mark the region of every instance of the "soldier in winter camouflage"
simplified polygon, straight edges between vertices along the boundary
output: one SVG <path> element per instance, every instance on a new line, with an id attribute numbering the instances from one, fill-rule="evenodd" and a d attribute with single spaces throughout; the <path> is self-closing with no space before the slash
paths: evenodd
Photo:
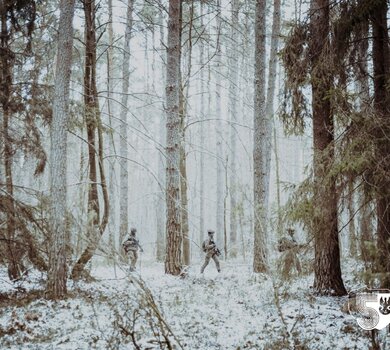
<path id="1" fill-rule="evenodd" d="M 292 228 L 288 228 L 287 231 L 288 236 L 284 236 L 278 240 L 278 251 L 282 254 L 279 260 L 278 264 L 278 268 L 281 272 L 283 277 L 286 278 L 290 277 L 294 267 L 296 270 L 298 275 L 300 275 L 302 271 L 300 263 L 298 256 L 299 249 L 305 245 L 303 245 L 297 243 L 294 236 L 295 232 L 296 231 Z"/>
<path id="2" fill-rule="evenodd" d="M 122 245 L 125 251 L 129 256 L 130 262 L 130 271 L 135 271 L 138 257 L 138 250 L 139 248 L 142 253 L 144 251 L 136 238 L 136 234 L 137 230 L 134 228 L 132 228 L 128 239 L 124 241 Z"/>
<path id="3" fill-rule="evenodd" d="M 201 273 L 203 273 L 205 268 L 209 263 L 211 258 L 213 259 L 216 265 L 216 267 L 219 273 L 221 271 L 218 257 L 220 254 L 220 252 L 216 245 L 213 238 L 214 232 L 213 230 L 208 230 L 208 239 L 205 240 L 202 244 L 202 248 L 203 250 L 206 254 L 204 263 L 201 268 Z"/>

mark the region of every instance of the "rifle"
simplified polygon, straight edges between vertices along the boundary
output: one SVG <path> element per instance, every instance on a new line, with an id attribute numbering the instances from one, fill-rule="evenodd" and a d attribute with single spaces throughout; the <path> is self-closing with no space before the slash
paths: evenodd
<path id="1" fill-rule="evenodd" d="M 144 251 L 138 240 L 137 239 L 137 244 L 139 248 L 141 253 L 145 252 Z"/>
<path id="2" fill-rule="evenodd" d="M 139 242 L 139 240 L 135 238 L 131 237 L 124 241 L 122 245 L 126 253 L 128 253 L 128 251 L 132 250 L 131 247 L 137 247 L 139 248 L 141 253 L 143 252 L 143 249 Z"/>
<path id="3" fill-rule="evenodd" d="M 213 251 L 213 255 L 215 255 L 220 256 L 221 254 L 220 250 L 218 249 L 220 248 L 215 247 Z"/>
<path id="4" fill-rule="evenodd" d="M 220 250 L 217 247 L 214 241 L 210 241 L 210 242 L 213 246 L 212 250 L 213 256 L 215 255 L 220 256 L 221 254 Z"/>

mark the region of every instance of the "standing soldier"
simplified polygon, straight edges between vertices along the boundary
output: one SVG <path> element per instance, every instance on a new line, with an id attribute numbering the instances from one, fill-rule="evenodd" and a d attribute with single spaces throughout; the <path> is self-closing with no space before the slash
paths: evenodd
<path id="1" fill-rule="evenodd" d="M 292 269 L 295 268 L 299 276 L 302 271 L 300 263 L 298 256 L 299 249 L 305 245 L 303 245 L 297 243 L 294 236 L 295 232 L 296 231 L 292 228 L 288 228 L 287 231 L 288 237 L 286 236 L 282 237 L 278 242 L 278 250 L 283 254 L 279 260 L 278 267 L 283 277 L 288 278 L 292 275 Z"/>
<path id="2" fill-rule="evenodd" d="M 205 240 L 202 244 L 202 248 L 203 250 L 206 254 L 204 263 L 202 267 L 201 268 L 201 273 L 203 273 L 205 268 L 209 263 L 211 258 L 214 260 L 216 267 L 219 273 L 221 271 L 218 257 L 221 254 L 215 243 L 213 238 L 214 232 L 213 230 L 208 230 L 208 239 Z"/>
<path id="3" fill-rule="evenodd" d="M 138 258 L 138 250 L 139 248 L 142 253 L 144 251 L 136 238 L 136 232 L 137 232 L 136 228 L 131 228 L 131 230 L 130 235 L 128 239 L 124 241 L 122 245 L 125 251 L 129 256 L 130 260 L 130 270 L 131 272 L 135 271 L 136 267 L 136 263 Z"/>

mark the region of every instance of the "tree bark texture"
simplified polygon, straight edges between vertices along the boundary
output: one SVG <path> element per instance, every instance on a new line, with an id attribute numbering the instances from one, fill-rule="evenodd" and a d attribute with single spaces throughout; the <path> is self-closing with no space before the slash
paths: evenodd
<path id="1" fill-rule="evenodd" d="M 332 87 L 332 78 L 326 65 L 326 50 L 329 50 L 329 0 L 312 0 L 310 10 L 310 37 L 309 48 L 311 56 L 311 76 L 312 98 L 313 124 L 314 170 L 315 183 L 313 228 L 314 234 L 315 256 L 314 273 L 315 271 L 314 287 L 319 294 L 342 295 L 346 294 L 341 274 L 338 226 L 338 212 L 337 207 L 338 199 L 334 179 L 325 180 L 334 158 L 334 127 L 330 101 L 327 95 Z"/>
<path id="2" fill-rule="evenodd" d="M 119 134 L 120 138 L 120 155 L 121 155 L 119 163 L 120 169 L 120 216 L 119 239 L 120 244 L 124 240 L 129 231 L 128 224 L 129 181 L 128 166 L 129 149 L 128 132 L 128 121 L 127 117 L 128 113 L 128 98 L 130 69 L 130 43 L 133 25 L 133 14 L 134 0 L 128 0 L 126 18 L 126 27 L 123 50 L 122 73 L 122 92 L 121 101 L 120 124 L 121 125 Z"/>
<path id="3" fill-rule="evenodd" d="M 186 81 L 183 81 L 181 74 L 181 70 L 179 71 L 180 79 L 179 111 L 181 122 L 181 132 L 180 155 L 180 179 L 181 217 L 182 239 L 183 247 L 183 264 L 189 267 L 191 254 L 190 245 L 190 238 L 188 218 L 188 187 L 186 153 L 186 132 L 185 125 L 188 108 L 188 104 L 192 63 L 192 33 L 194 9 L 194 4 L 192 0 L 190 7 L 188 27 L 189 26 L 188 40 L 187 67 L 187 72 Z M 182 26 L 181 22 L 182 20 L 182 12 L 180 18 L 180 29 Z M 180 42 L 182 42 L 181 37 L 182 33 L 180 30 Z M 183 11 L 183 7 L 181 7 L 181 12 Z M 181 54 L 180 56 L 180 62 L 181 60 Z"/>
<path id="4" fill-rule="evenodd" d="M 272 145 L 274 122 L 274 101 L 276 86 L 276 81 L 278 57 L 277 58 L 280 30 L 281 2 L 281 0 L 274 0 L 273 17 L 270 54 L 269 62 L 268 81 L 266 101 L 266 121 L 267 125 L 266 146 L 266 176 L 265 180 L 266 196 L 266 213 L 268 213 L 269 203 L 269 192 L 270 180 Z"/>
<path id="5" fill-rule="evenodd" d="M 238 70 L 238 53 L 237 49 L 238 41 L 239 11 L 239 4 L 238 0 L 232 0 L 231 7 L 232 12 L 231 17 L 231 58 L 229 64 L 230 68 L 229 97 L 230 131 L 230 147 L 231 151 L 230 160 L 230 183 L 229 187 L 230 199 L 230 235 L 229 239 L 230 251 L 230 257 L 235 258 L 237 255 L 237 202 L 237 159 L 236 155 L 237 149 L 237 132 L 235 123 L 237 122 L 237 100 Z"/>
<path id="6" fill-rule="evenodd" d="M 15 208 L 13 188 L 13 174 L 12 170 L 14 150 L 12 146 L 12 139 L 10 133 L 10 126 L 12 113 L 10 105 L 11 101 L 12 81 L 12 67 L 14 55 L 9 46 L 10 28 L 8 28 L 8 15 L 9 9 L 7 4 L 4 0 L 0 5 L 1 27 L 1 46 L 0 59 L 1 65 L 0 88 L 0 101 L 2 109 L 2 130 L 4 143 L 3 150 L 4 173 L 5 177 L 6 204 L 7 208 L 6 217 L 6 229 L 8 273 L 10 279 L 15 280 L 21 277 L 25 269 L 21 260 L 23 252 L 17 242 L 17 231 L 15 213 Z"/>
<path id="7" fill-rule="evenodd" d="M 204 155 L 206 147 L 205 146 L 205 129 L 203 120 L 205 116 L 205 95 L 204 91 L 205 85 L 204 81 L 205 77 L 204 71 L 205 69 L 203 66 L 205 53 L 204 46 L 204 42 L 202 39 L 199 44 L 200 46 L 200 66 L 202 67 L 200 73 L 200 116 L 201 120 L 200 127 L 200 145 L 201 149 L 200 158 L 200 163 L 199 196 L 199 232 L 198 243 L 200 247 L 203 241 L 203 236 L 205 231 L 204 214 L 204 203 L 205 181 L 204 171 L 205 167 L 205 159 Z M 204 5 L 202 1 L 200 5 L 201 31 L 204 27 L 204 22 L 203 18 L 204 14 Z"/>
<path id="8" fill-rule="evenodd" d="M 255 28 L 255 74 L 254 87 L 255 91 L 254 96 L 254 139 L 253 143 L 254 197 L 254 247 L 253 268 L 255 273 L 265 273 L 267 270 L 267 240 L 265 226 L 266 228 L 266 202 L 265 182 L 266 170 L 265 158 L 266 152 L 266 137 L 267 127 L 265 111 L 265 71 L 266 65 L 265 61 L 266 57 L 265 48 L 266 36 L 265 18 L 266 4 L 265 0 L 256 0 Z"/>
<path id="9" fill-rule="evenodd" d="M 67 133 L 69 114 L 69 92 L 72 60 L 73 32 L 74 0 L 60 0 L 60 19 L 59 23 L 57 57 L 55 79 L 55 91 L 53 105 L 53 118 L 51 126 L 50 175 L 50 204 L 51 208 L 50 217 L 50 225 L 51 233 L 50 242 L 49 267 L 47 283 L 47 292 L 51 298 L 61 298 L 67 293 L 67 272 L 66 251 L 68 234 L 67 233 L 68 229 L 66 224 L 67 182 L 66 174 L 67 162 Z"/>
<path id="10" fill-rule="evenodd" d="M 388 5 L 386 0 L 380 0 L 373 11 L 372 17 L 373 51 L 374 94 L 374 105 L 377 116 L 380 123 L 376 131 L 377 145 L 377 158 L 380 165 L 376 183 L 377 199 L 377 246 L 379 254 L 378 259 L 380 271 L 386 275 L 382 280 L 381 288 L 390 288 L 390 175 L 390 162 L 389 158 L 390 150 L 389 132 L 390 110 L 390 95 L 388 86 L 389 82 L 389 37 L 387 23 L 387 17 Z"/>
<path id="11" fill-rule="evenodd" d="M 223 166 L 224 162 L 223 149 L 222 117 L 221 108 L 221 90 L 222 62 L 221 39 L 220 39 L 222 27 L 221 10 L 221 0 L 217 0 L 217 16 L 216 20 L 217 24 L 218 40 L 215 59 L 216 65 L 215 69 L 216 73 L 215 81 L 216 87 L 216 101 L 215 99 L 216 107 L 216 135 L 215 139 L 216 145 L 216 163 L 217 167 L 216 182 L 216 197 L 217 202 L 216 221 L 216 243 L 221 245 L 223 241 L 224 223 L 224 193 L 223 195 L 224 187 L 224 171 Z"/>
<path id="12" fill-rule="evenodd" d="M 85 24 L 85 57 L 84 80 L 84 107 L 85 121 L 87 130 L 88 150 L 89 177 L 88 200 L 88 221 L 87 246 L 74 266 L 72 270 L 72 278 L 76 279 L 80 278 L 86 265 L 92 258 L 99 244 L 100 239 L 103 234 L 108 222 L 109 212 L 109 208 L 108 195 L 104 171 L 103 156 L 103 138 L 96 81 L 96 26 L 95 22 L 96 12 L 95 0 L 88 0 L 84 2 Z M 103 210 L 102 220 L 100 222 L 100 208 L 98 192 L 98 170 L 99 168 L 101 190 L 102 189 L 104 209 Z"/>
<path id="13" fill-rule="evenodd" d="M 166 206 L 165 200 L 162 192 L 161 193 L 156 201 L 158 201 L 156 217 L 157 221 L 156 257 L 158 262 L 163 262 L 165 255 L 165 235 L 166 225 L 165 210 Z M 165 169 L 166 161 L 164 154 L 162 150 L 160 150 L 158 160 L 158 179 L 164 186 L 161 186 L 161 192 L 163 190 L 166 182 L 166 173 Z M 159 121 L 159 137 L 160 147 L 165 149 L 166 135 L 166 117 L 164 113 Z M 163 12 L 164 11 L 160 10 L 159 14 L 160 34 L 159 32 L 160 40 L 160 48 L 162 55 L 165 50 L 164 47 L 165 43 L 164 36 L 163 15 Z M 165 68 L 164 62 L 162 62 L 161 67 L 161 81 L 164 86 L 166 80 L 164 72 Z M 165 54 L 163 59 L 165 62 Z"/>
<path id="14" fill-rule="evenodd" d="M 167 159 L 166 176 L 166 203 L 167 209 L 166 232 L 167 236 L 165 264 L 165 271 L 167 274 L 178 275 L 182 272 L 182 242 L 180 184 L 180 153 L 181 131 L 181 121 L 179 111 L 180 77 L 181 37 L 181 0 L 169 0 L 169 7 L 167 57 L 166 92 L 166 113 L 167 117 L 166 128 L 166 155 Z"/>

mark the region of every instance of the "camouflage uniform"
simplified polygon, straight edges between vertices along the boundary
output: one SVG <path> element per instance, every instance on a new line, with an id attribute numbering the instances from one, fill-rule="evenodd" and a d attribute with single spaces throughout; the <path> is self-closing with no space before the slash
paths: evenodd
<path id="1" fill-rule="evenodd" d="M 209 237 L 209 238 L 204 241 L 202 245 L 202 248 L 204 248 L 206 254 L 204 263 L 201 268 L 201 272 L 202 274 L 210 261 L 210 259 L 213 259 L 215 263 L 216 267 L 219 273 L 221 271 L 218 256 L 216 250 L 216 245 L 213 239 L 213 235 L 214 231 L 210 230 L 208 231 Z"/>
<path id="2" fill-rule="evenodd" d="M 140 249 L 142 253 L 144 251 L 143 250 L 135 236 L 136 232 L 136 229 L 131 229 L 130 237 L 123 243 L 123 247 L 130 260 L 130 271 L 135 271 L 138 258 L 138 249 Z"/>
<path id="3" fill-rule="evenodd" d="M 292 275 L 292 269 L 295 267 L 298 275 L 300 275 L 302 271 L 299 259 L 298 258 L 298 251 L 301 246 L 296 241 L 294 237 L 295 230 L 289 227 L 287 230 L 289 237 L 285 236 L 278 240 L 278 250 L 283 254 L 279 260 L 278 267 L 284 277 L 288 277 Z"/>

